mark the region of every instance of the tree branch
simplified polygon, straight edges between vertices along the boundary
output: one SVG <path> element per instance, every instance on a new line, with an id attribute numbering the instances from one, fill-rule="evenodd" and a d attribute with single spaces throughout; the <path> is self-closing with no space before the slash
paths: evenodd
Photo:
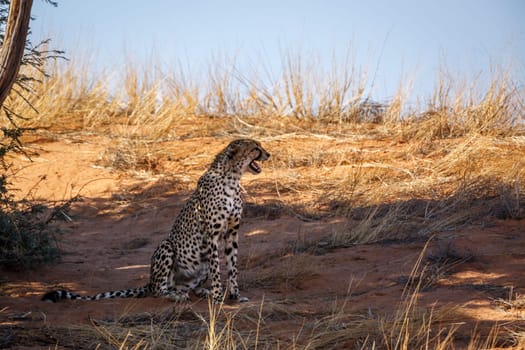
<path id="1" fill-rule="evenodd" d="M 32 4 L 32 0 L 12 0 L 10 4 L 4 40 L 3 44 L 0 50 L 0 106 L 2 106 L 9 93 L 10 90 L 16 80 L 24 53 L 26 39 L 28 31 Z"/>

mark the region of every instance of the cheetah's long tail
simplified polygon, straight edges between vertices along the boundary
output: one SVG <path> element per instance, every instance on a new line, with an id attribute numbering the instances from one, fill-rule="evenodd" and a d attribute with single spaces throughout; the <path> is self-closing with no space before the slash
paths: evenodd
<path id="1" fill-rule="evenodd" d="M 146 296 L 151 295 L 150 283 L 145 286 L 136 288 L 132 288 L 118 291 L 113 291 L 103 292 L 90 296 L 84 296 L 77 294 L 64 290 L 55 290 L 48 292 L 42 297 L 42 301 L 47 301 L 55 303 L 63 299 L 86 300 L 96 300 L 118 298 L 141 298 Z"/>

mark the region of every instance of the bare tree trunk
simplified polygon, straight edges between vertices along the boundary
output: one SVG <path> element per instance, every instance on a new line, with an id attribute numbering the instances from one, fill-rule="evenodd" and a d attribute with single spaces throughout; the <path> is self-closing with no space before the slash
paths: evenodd
<path id="1" fill-rule="evenodd" d="M 19 71 L 24 52 L 27 34 L 29 26 L 31 8 L 32 6 L 32 0 L 11 0 L 10 5 L 3 45 L 0 50 L 0 107 L 7 97 L 11 88 L 15 81 Z"/>

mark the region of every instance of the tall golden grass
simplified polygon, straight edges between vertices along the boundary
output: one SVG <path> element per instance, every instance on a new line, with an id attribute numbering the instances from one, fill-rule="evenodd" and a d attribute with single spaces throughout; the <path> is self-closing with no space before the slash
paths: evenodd
<path id="1" fill-rule="evenodd" d="M 49 76 L 38 76 L 44 83 L 35 87 L 34 93 L 26 97 L 35 108 L 30 108 L 20 96 L 13 94 L 8 102 L 11 108 L 29 119 L 20 123 L 24 126 L 46 127 L 58 131 L 78 130 L 107 132 L 113 135 L 141 137 L 156 140 L 180 136 L 184 133 L 178 125 L 190 126 L 195 123 L 195 118 L 224 117 L 231 119 L 233 132 L 247 131 L 242 127 L 248 127 L 251 132 L 266 128 L 277 134 L 294 131 L 301 127 L 297 120 L 307 120 L 332 124 L 375 122 L 384 126 L 382 130 L 389 135 L 399 134 L 409 139 L 416 138 L 422 140 L 464 136 L 470 134 L 490 136 L 510 136 L 524 134 L 524 92 L 508 72 L 497 72 L 488 86 L 472 86 L 463 88 L 443 75 L 438 77 L 433 96 L 419 96 L 427 105 L 411 108 L 407 107 L 410 96 L 409 89 L 401 86 L 392 100 L 381 103 L 374 102 L 369 91 L 366 71 L 356 69 L 348 59 L 333 63 L 333 67 L 328 70 L 315 61 L 306 62 L 301 54 L 290 54 L 282 59 L 282 73 L 274 79 L 242 75 L 234 63 L 211 63 L 204 77 L 188 69 L 181 68 L 165 72 L 153 67 L 141 67 L 130 62 L 121 72 L 92 72 L 88 63 L 76 60 L 56 63 L 47 68 Z M 324 129 L 325 133 L 336 134 L 344 129 L 333 127 Z M 214 130 L 205 130 L 199 132 L 213 134 Z"/>

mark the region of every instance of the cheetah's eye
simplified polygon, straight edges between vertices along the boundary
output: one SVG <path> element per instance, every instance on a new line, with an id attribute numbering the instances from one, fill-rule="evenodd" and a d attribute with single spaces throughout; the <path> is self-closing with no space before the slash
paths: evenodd
<path id="1" fill-rule="evenodd" d="M 258 156 L 253 160 L 261 160 L 263 152 L 262 154 L 262 152 L 260 148 L 256 148 L 257 152 L 258 150 Z"/>

